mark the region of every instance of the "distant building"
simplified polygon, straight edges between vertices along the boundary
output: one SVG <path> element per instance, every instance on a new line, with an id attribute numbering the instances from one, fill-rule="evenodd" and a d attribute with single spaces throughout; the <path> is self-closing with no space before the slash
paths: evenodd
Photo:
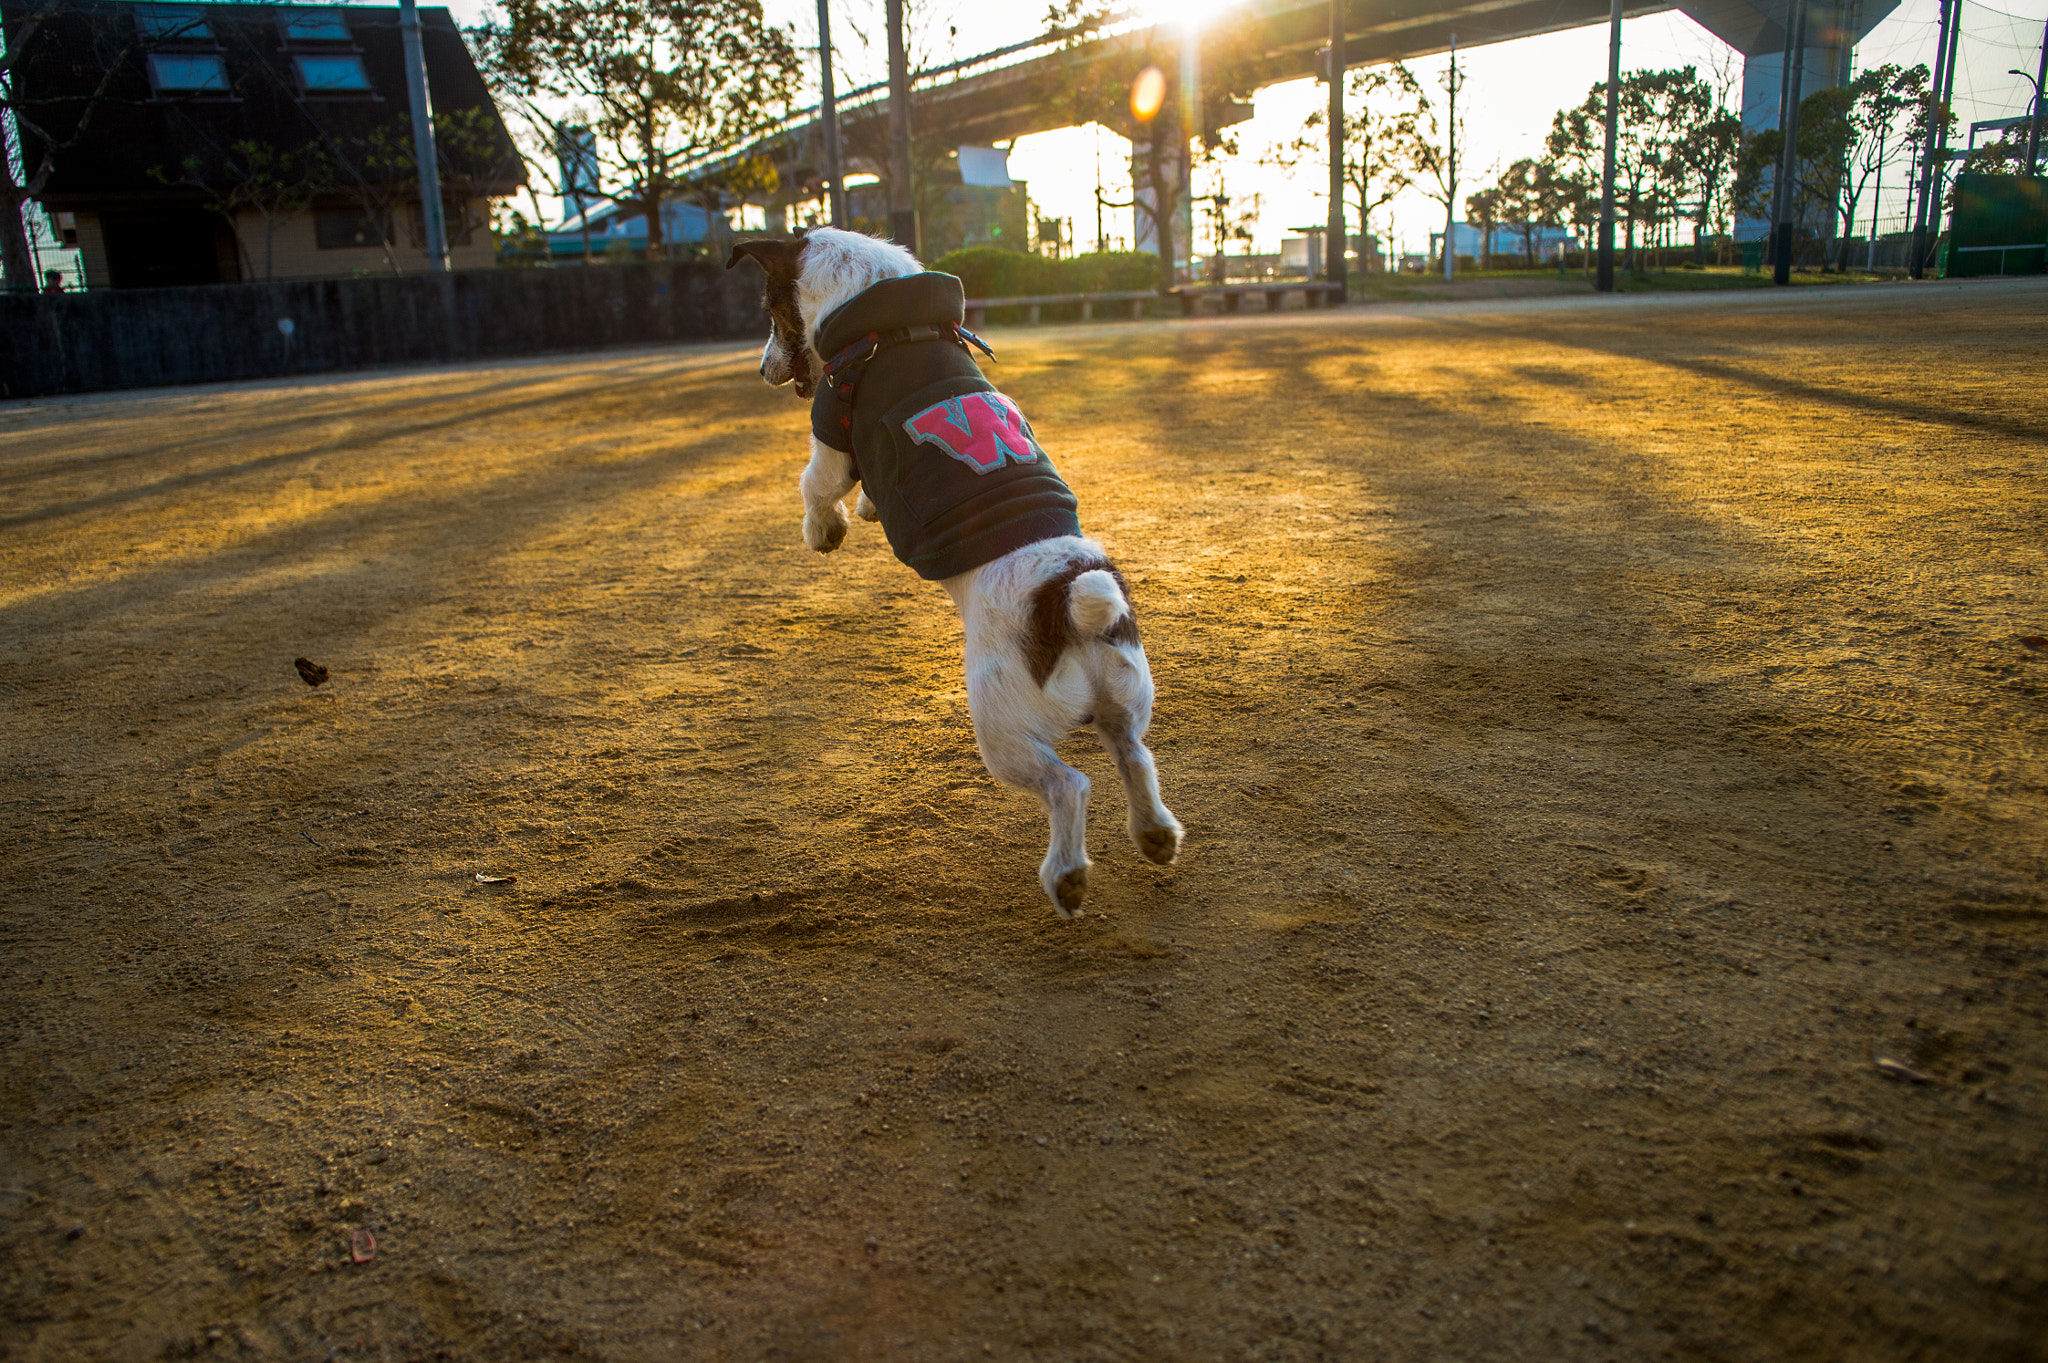
<path id="1" fill-rule="evenodd" d="M 570 218 L 548 234 L 550 256 L 560 262 L 583 256 L 586 246 L 586 229 L 589 252 L 593 258 L 644 253 L 648 248 L 647 214 L 635 208 L 607 203 Z M 670 199 L 662 204 L 661 220 L 665 244 L 674 245 L 701 243 L 709 239 L 730 239 L 734 233 L 729 217 L 722 213 L 713 218 L 700 204 Z"/>
<path id="2" fill-rule="evenodd" d="M 109 0 L 0 0 L 7 50 L 16 60 L 14 98 L 41 106 L 38 119 L 60 146 L 39 201 L 63 240 L 79 249 L 87 286 L 124 288 L 419 271 L 426 268 L 398 8 L 152 3 Z M 452 265 L 457 269 L 493 266 L 488 203 L 525 183 L 524 166 L 447 9 L 420 9 L 424 57 L 440 141 L 440 172 Z M 30 126 L 21 127 L 23 161 L 33 171 L 46 146 Z"/>
<path id="3" fill-rule="evenodd" d="M 1559 250 L 1578 251 L 1581 245 L 1575 235 L 1559 228 L 1543 227 L 1534 229 L 1530 235 L 1536 248 L 1537 262 L 1556 259 Z M 1495 225 L 1485 254 L 1519 260 L 1528 248 L 1520 226 Z M 1478 258 L 1482 255 L 1481 244 L 1486 235 L 1482 228 L 1469 223 L 1453 222 L 1454 255 Z M 1441 261 L 1443 235 L 1440 231 L 1430 234 L 1430 258 Z"/>
<path id="4" fill-rule="evenodd" d="M 1324 274 L 1324 242 L 1328 234 L 1326 227 L 1311 226 L 1291 229 L 1303 235 L 1282 238 L 1276 273 L 1284 275 L 1320 276 Z M 1380 273 L 1387 267 L 1378 234 L 1350 234 L 1347 240 L 1347 257 L 1354 271 L 1365 273 Z"/>

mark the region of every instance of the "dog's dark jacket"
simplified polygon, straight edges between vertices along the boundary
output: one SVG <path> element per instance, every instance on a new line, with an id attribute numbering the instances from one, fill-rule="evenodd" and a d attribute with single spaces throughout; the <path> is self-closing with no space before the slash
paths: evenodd
<path id="1" fill-rule="evenodd" d="M 812 429 L 818 441 L 853 456 L 857 471 L 897 557 L 928 581 L 970 571 L 1024 546 L 1054 537 L 1080 534 L 1076 500 L 1012 403 L 989 384 L 951 331 L 963 322 L 964 296 L 959 278 L 928 272 L 879 282 L 827 316 L 817 328 L 816 349 L 828 362 L 871 335 L 881 341 L 872 358 L 821 379 L 813 400 Z"/>

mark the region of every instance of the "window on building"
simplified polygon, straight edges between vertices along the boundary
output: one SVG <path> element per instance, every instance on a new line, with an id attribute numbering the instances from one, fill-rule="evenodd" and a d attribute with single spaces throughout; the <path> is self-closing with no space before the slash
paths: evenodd
<path id="1" fill-rule="evenodd" d="M 356 54 L 341 55 L 295 56 L 294 62 L 303 89 L 309 94 L 330 93 L 364 93 L 372 89 L 362 58 Z"/>
<path id="2" fill-rule="evenodd" d="M 135 11 L 139 36 L 146 42 L 187 41 L 210 40 L 213 36 L 209 24 L 201 8 L 195 5 L 142 5 Z"/>
<path id="3" fill-rule="evenodd" d="M 229 88 L 223 57 L 207 53 L 152 53 L 147 60 L 153 89 L 160 93 L 226 93 Z"/>
<path id="4" fill-rule="evenodd" d="M 353 39 L 343 13 L 339 8 L 319 7 L 290 7 L 282 11 L 281 21 L 286 40 L 290 42 L 349 42 Z"/>
<path id="5" fill-rule="evenodd" d="M 390 216 L 385 212 L 375 212 L 355 207 L 315 209 L 316 245 L 322 249 L 337 249 L 377 247 L 391 243 Z"/>

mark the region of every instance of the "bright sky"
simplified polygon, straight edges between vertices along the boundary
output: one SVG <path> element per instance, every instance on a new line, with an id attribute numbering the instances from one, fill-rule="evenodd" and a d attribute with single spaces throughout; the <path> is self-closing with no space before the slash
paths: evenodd
<path id="1" fill-rule="evenodd" d="M 1459 100 L 1468 144 L 1459 161 L 1471 168 L 1459 196 L 1480 187 L 1487 174 L 1523 156 L 1538 156 L 1556 110 L 1580 102 L 1606 71 L 1605 24 L 1574 31 L 1471 49 L 1458 57 L 1465 79 Z M 1271 251 L 1291 228 L 1324 221 L 1326 169 L 1310 164 L 1290 173 L 1255 165 L 1260 152 L 1297 134 L 1305 116 L 1325 99 L 1318 83 L 1303 81 L 1268 88 L 1257 96 L 1254 119 L 1237 129 L 1244 155 L 1223 172 L 1234 196 L 1259 195 L 1261 215 L 1254 249 Z M 1969 122 L 2026 113 L 2031 84 L 2007 68 L 2036 69 L 2048 0 L 2005 0 L 2004 7 L 1964 0 L 1957 106 L 1966 137 Z M 1111 135 L 1076 129 L 1025 138 L 1012 150 L 1011 173 L 1028 182 L 1033 203 L 1046 216 L 1069 217 L 1083 247 L 1094 245 L 1095 148 L 1100 144 L 1105 187 L 1114 198 L 1127 198 L 1126 147 Z M 1040 0 L 1010 5 L 973 4 L 965 0 L 911 0 L 913 62 L 940 63 L 1027 39 L 1043 30 Z M 1740 58 L 1675 10 L 1623 23 L 1624 70 L 1693 64 L 1707 75 L 1718 63 L 1739 81 Z M 842 91 L 884 78 L 883 0 L 833 0 L 833 23 Z M 1865 38 L 1858 51 L 1857 67 L 1932 61 L 1940 0 L 1907 0 Z M 1441 230 L 1442 209 L 1412 192 L 1390 206 L 1394 243 L 1405 249 L 1422 250 L 1430 230 Z M 816 52 L 816 0 L 767 0 L 770 18 L 791 28 L 800 46 Z M 1892 231 L 1904 209 L 1904 159 L 1884 186 L 1885 228 Z M 1441 93 L 1446 57 L 1412 63 L 1427 88 Z M 1132 229 L 1130 209 L 1106 215 L 1107 235 L 1129 239 Z M 459 22 L 476 22 L 488 0 L 452 0 Z M 1177 14 L 1186 14 L 1186 0 L 1160 0 Z"/>

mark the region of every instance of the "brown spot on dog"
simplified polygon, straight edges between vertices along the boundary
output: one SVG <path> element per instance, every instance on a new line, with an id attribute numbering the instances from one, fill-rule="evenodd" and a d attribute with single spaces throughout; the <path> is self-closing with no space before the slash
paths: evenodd
<path id="1" fill-rule="evenodd" d="M 1111 574 L 1126 602 L 1126 610 L 1099 637 L 1114 644 L 1138 644 L 1140 636 L 1127 585 L 1115 565 L 1100 557 L 1072 561 L 1037 586 L 1032 593 L 1030 625 L 1022 649 L 1035 684 L 1043 686 L 1067 648 L 1081 641 L 1075 637 L 1068 608 L 1068 591 L 1073 581 L 1084 573 L 1103 569 Z"/>
<path id="2" fill-rule="evenodd" d="M 811 372 L 804 325 L 797 301 L 797 282 L 801 272 L 802 238 L 792 239 L 759 239 L 736 243 L 725 266 L 731 270 L 742 258 L 751 259 L 763 269 L 765 277 L 764 300 L 775 336 L 790 359 L 792 379 L 799 397 L 810 398 L 816 384 Z"/>

